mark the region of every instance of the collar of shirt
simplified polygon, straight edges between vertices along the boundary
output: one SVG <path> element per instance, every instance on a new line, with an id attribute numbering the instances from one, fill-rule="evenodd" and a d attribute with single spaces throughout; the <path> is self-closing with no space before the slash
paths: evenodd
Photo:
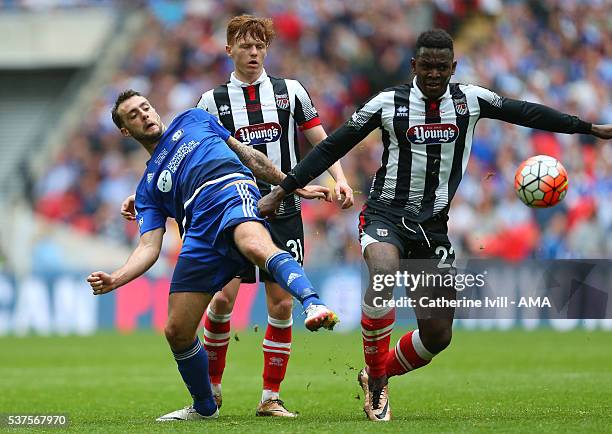
<path id="1" fill-rule="evenodd" d="M 246 87 L 259 84 L 265 81 L 268 77 L 266 72 L 263 68 L 261 75 L 252 83 L 247 83 L 240 80 L 236 77 L 235 72 L 232 72 L 230 78 L 230 82 L 234 85 L 238 87 Z"/>
<path id="2" fill-rule="evenodd" d="M 416 77 L 414 77 L 413 82 L 413 87 L 415 91 L 417 98 L 421 99 L 422 100 L 427 100 L 428 98 L 423 94 L 421 90 L 417 84 Z M 437 99 L 439 100 L 447 98 L 450 98 L 450 89 L 449 85 L 447 85 L 445 93 L 439 98 Z"/>

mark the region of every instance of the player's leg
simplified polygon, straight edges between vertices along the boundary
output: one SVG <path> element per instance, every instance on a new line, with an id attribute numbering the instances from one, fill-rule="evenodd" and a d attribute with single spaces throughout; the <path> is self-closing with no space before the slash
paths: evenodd
<path id="1" fill-rule="evenodd" d="M 185 230 L 181 251 L 171 280 L 169 304 L 169 314 L 166 330 L 166 336 L 175 356 L 179 370 L 194 400 L 193 406 L 162 416 L 161 420 L 192 419 L 204 415 L 218 415 L 217 405 L 214 401 L 210 384 L 207 353 L 196 336 L 197 328 L 213 294 L 221 290 L 246 264 L 245 258 L 235 252 L 231 243 L 227 242 L 223 227 L 224 209 L 227 204 L 216 185 L 209 190 L 201 192 L 194 200 L 185 221 Z"/>
<path id="2" fill-rule="evenodd" d="M 265 284 L 268 313 L 268 322 L 263 343 L 264 366 L 263 371 L 263 388 L 261 400 L 257 408 L 256 415 L 263 416 L 295 417 L 297 415 L 287 410 L 279 397 L 281 383 L 284 379 L 291 351 L 292 329 L 293 320 L 292 318 L 293 300 L 292 296 L 276 283 L 265 279 Z M 260 278 L 264 277 L 260 273 Z"/>
<path id="3" fill-rule="evenodd" d="M 391 299 L 394 286 L 385 286 L 381 288 L 381 283 L 376 279 L 377 285 L 373 285 L 377 276 L 388 275 L 395 275 L 399 266 L 399 252 L 396 246 L 389 243 L 377 242 L 367 246 L 364 252 L 364 258 L 368 268 L 370 279 L 362 304 L 362 329 L 364 352 L 365 359 L 371 382 L 380 379 L 381 383 L 385 384 L 385 363 L 389 347 L 390 337 L 393 329 L 395 318 L 395 309 L 381 305 L 380 299 L 387 300 Z"/>
<path id="4" fill-rule="evenodd" d="M 250 262 L 266 270 L 284 290 L 288 292 L 300 301 L 306 312 L 307 316 L 305 323 L 306 327 L 313 331 L 323 327 L 331 330 L 338 321 L 337 316 L 322 303 L 308 278 L 299 264 L 289 253 L 278 248 L 273 242 L 267 229 L 259 221 L 247 221 L 236 225 L 233 234 L 235 244 L 239 250 Z"/>
<path id="5" fill-rule="evenodd" d="M 241 282 L 240 278 L 234 278 L 223 289 L 215 294 L 206 311 L 204 322 L 204 327 L 203 344 L 209 359 L 209 373 L 214 397 L 219 409 L 222 404 L 222 393 L 221 386 L 222 378 L 226 363 L 226 356 L 230 340 L 230 321 L 231 315 Z"/>
<path id="6" fill-rule="evenodd" d="M 366 368 L 362 369 L 358 376 L 359 383 L 364 391 L 364 410 L 368 418 L 375 421 L 388 421 L 392 417 L 388 399 L 388 390 L 386 372 L 386 363 L 391 335 L 395 321 L 395 309 L 383 302 L 393 299 L 394 282 L 385 282 L 384 276 L 394 276 L 399 269 L 400 259 L 403 255 L 404 237 L 391 216 L 365 207 L 359 217 L 360 243 L 369 274 L 369 280 L 362 304 L 362 324 L 363 346 Z"/>
<path id="7" fill-rule="evenodd" d="M 452 337 L 452 327 L 454 312 L 453 308 L 439 308 L 435 314 L 424 308 L 417 308 L 422 311 L 417 313 L 417 321 L 418 329 L 411 331 L 400 338 L 395 346 L 389 353 L 386 365 L 386 372 L 388 377 L 401 375 L 427 365 L 432 359 L 449 345 Z M 454 298 L 454 292 L 443 296 L 448 300 Z M 437 298 L 433 295 L 429 295 L 430 299 Z"/>
<path id="8" fill-rule="evenodd" d="M 174 292 L 169 295 L 168 316 L 164 332 L 177 364 L 178 369 L 186 386 L 193 398 L 193 406 L 172 412 L 157 419 L 159 421 L 186 420 L 193 419 L 214 418 L 218 417 L 218 408 L 213 398 L 208 373 L 208 357 L 197 336 L 197 328 L 204 312 L 211 299 L 211 295 L 203 292 Z"/>
<path id="9" fill-rule="evenodd" d="M 280 398 L 280 388 L 286 372 L 291 352 L 293 299 L 290 294 L 283 290 L 265 270 L 259 269 L 259 279 L 265 283 L 267 307 L 268 311 L 268 323 L 262 345 L 264 359 L 262 396 L 257 408 L 256 415 L 263 416 L 295 417 L 297 414 L 287 410 L 283 402 Z M 291 253 L 294 258 L 299 264 L 303 266 L 303 256 L 304 236 L 303 225 L 300 213 L 278 217 L 268 224 L 271 237 L 278 247 Z"/>
<path id="10" fill-rule="evenodd" d="M 388 377 L 399 375 L 425 366 L 439 353 L 449 345 L 452 337 L 452 327 L 454 315 L 454 307 L 429 307 L 423 306 L 417 301 L 426 297 L 431 301 L 440 299 L 454 300 L 456 296 L 455 288 L 431 285 L 418 287 L 412 296 L 417 300 L 415 310 L 418 328 L 402 336 L 389 354 L 386 369 Z M 428 259 L 413 261 L 415 268 L 411 272 L 419 274 L 437 275 L 442 277 L 451 270 L 450 264 L 454 261 L 454 255 L 449 242 L 436 243 L 432 241 L 430 245 L 422 246 L 419 250 L 419 257 Z M 443 257 L 448 259 L 449 263 L 442 263 L 436 253 L 443 250 L 446 252 Z"/>
<path id="11" fill-rule="evenodd" d="M 388 391 L 386 371 L 386 364 L 391 336 L 395 321 L 395 309 L 380 305 L 380 300 L 391 300 L 394 286 L 386 286 L 382 284 L 382 279 L 378 280 L 377 276 L 395 275 L 399 268 L 400 252 L 395 245 L 385 242 L 372 242 L 364 248 L 364 258 L 369 270 L 369 284 L 362 303 L 362 318 L 361 322 L 364 356 L 367 367 L 359 373 L 358 380 L 364 392 L 364 410 L 370 420 L 383 421 L 391 420 L 391 412 L 388 400 Z M 362 235 L 362 246 L 364 241 Z"/>

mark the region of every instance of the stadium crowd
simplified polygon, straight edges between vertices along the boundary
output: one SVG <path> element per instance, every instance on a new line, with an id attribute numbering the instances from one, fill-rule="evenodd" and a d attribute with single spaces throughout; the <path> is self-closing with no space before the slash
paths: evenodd
<path id="1" fill-rule="evenodd" d="M 134 223 L 123 221 L 118 213 L 121 201 L 132 193 L 143 172 L 143 152 L 135 141 L 122 139 L 111 120 L 110 108 L 119 91 L 133 87 L 149 97 L 167 123 L 178 112 L 195 105 L 202 92 L 228 80 L 233 65 L 225 53 L 225 24 L 233 15 L 252 13 L 273 17 L 278 35 L 269 50 L 265 68 L 269 75 L 298 78 L 309 91 L 328 133 L 334 130 L 370 93 L 411 78 L 410 63 L 415 36 L 423 29 L 407 25 L 417 15 L 453 32 L 458 69 L 453 81 L 483 85 L 509 97 L 540 102 L 596 123 L 612 123 L 612 45 L 604 0 L 550 1 L 464 1 L 438 0 L 431 5 L 419 0 L 349 1 L 312 0 L 297 2 L 274 1 L 182 1 L 148 1 L 150 13 L 146 29 L 119 71 L 102 91 L 80 130 L 75 131 L 35 186 L 33 206 L 40 215 L 72 225 L 75 229 L 131 244 L 138 233 Z M 478 124 L 470 164 L 452 206 L 450 234 L 460 255 L 494 256 L 514 260 L 529 258 L 598 258 L 612 255 L 612 208 L 612 146 L 585 136 L 557 135 L 485 120 Z M 382 146 L 376 136 L 371 136 L 341 161 L 348 178 L 356 192 L 356 207 L 344 212 L 335 204 L 303 201 L 307 245 L 305 262 L 311 267 L 361 261 L 357 235 L 357 216 L 379 163 Z M 520 161 L 537 153 L 558 157 L 569 171 L 570 185 L 566 201 L 553 209 L 533 211 L 518 201 L 513 189 L 514 171 Z"/>

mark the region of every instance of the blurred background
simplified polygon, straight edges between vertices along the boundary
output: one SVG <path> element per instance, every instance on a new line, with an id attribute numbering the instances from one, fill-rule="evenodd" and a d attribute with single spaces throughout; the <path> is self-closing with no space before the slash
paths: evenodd
<path id="1" fill-rule="evenodd" d="M 203 92 L 227 81 L 233 67 L 225 51 L 225 26 L 232 16 L 247 13 L 273 18 L 278 36 L 269 49 L 265 68 L 269 75 L 299 79 L 308 89 L 328 133 L 334 130 L 367 98 L 383 88 L 411 80 L 410 62 L 417 34 L 431 27 L 443 27 L 454 37 L 457 70 L 453 81 L 483 85 L 505 96 L 542 103 L 594 123 L 612 123 L 612 3 L 608 0 L 437 0 L 359 0 L 249 1 L 227 0 L 148 1 L 78 0 L 0 0 L 0 143 L 0 334 L 88 334 L 107 327 L 128 331 L 140 327 L 162 329 L 166 314 L 168 282 L 181 245 L 175 225 L 169 221 L 162 258 L 147 275 L 111 295 L 93 298 L 84 279 L 88 273 L 98 269 L 111 272 L 125 261 L 138 240 L 136 223 L 123 221 L 118 212 L 123 199 L 134 192 L 148 156 L 138 143 L 122 138 L 110 118 L 110 108 L 119 92 L 131 87 L 148 96 L 167 124 L 177 112 L 194 106 Z M 476 130 L 471 160 L 451 208 L 449 230 L 458 257 L 479 257 L 518 261 L 530 259 L 610 258 L 612 251 L 612 146 L 589 136 L 553 134 L 482 119 Z M 344 212 L 335 204 L 303 201 L 306 269 L 324 296 L 340 309 L 345 331 L 359 326 L 361 256 L 356 220 L 383 152 L 379 134 L 374 132 L 341 161 L 356 195 L 355 207 Z M 570 187 L 565 201 L 555 208 L 535 211 L 521 204 L 513 190 L 514 170 L 523 159 L 536 154 L 549 154 L 561 160 L 570 175 Z M 243 286 L 232 322 L 237 329 L 266 322 L 265 302 L 256 285 Z M 566 322 L 558 327 L 612 328 L 609 321 Z M 514 321 L 487 321 L 474 326 L 490 328 L 528 326 L 518 318 Z M 318 181 L 333 186 L 331 179 L 325 175 Z"/>

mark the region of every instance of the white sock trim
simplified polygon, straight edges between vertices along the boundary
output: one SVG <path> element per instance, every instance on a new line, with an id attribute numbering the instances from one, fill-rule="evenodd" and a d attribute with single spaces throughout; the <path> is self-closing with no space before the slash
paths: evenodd
<path id="1" fill-rule="evenodd" d="M 207 309 L 206 313 L 209 319 L 213 322 L 220 323 L 224 323 L 230 321 L 231 316 L 231 312 L 227 314 L 217 314 L 213 312 L 210 306 Z"/>
<path id="2" fill-rule="evenodd" d="M 270 274 L 272 274 L 269 270 L 268 265 L 271 260 L 277 256 L 288 252 L 283 251 L 279 251 L 279 252 L 273 254 L 269 257 L 266 259 L 265 264 L 264 266 L 266 271 Z"/>
<path id="3" fill-rule="evenodd" d="M 412 335 L 412 344 L 418 356 L 425 360 L 431 360 L 435 355 L 426 349 L 422 342 L 420 338 L 419 331 L 417 328 Z"/>
<path id="4" fill-rule="evenodd" d="M 392 331 L 395 323 L 394 322 L 388 326 L 381 329 L 375 330 L 368 330 L 362 327 L 362 331 L 363 335 L 369 337 L 373 337 Z"/>
<path id="5" fill-rule="evenodd" d="M 173 353 L 174 355 L 175 360 L 179 361 L 188 359 L 196 355 L 202 348 L 202 346 L 200 340 L 198 339 L 196 344 L 192 349 L 185 351 L 181 353 Z"/>
<path id="6" fill-rule="evenodd" d="M 263 389 L 262 391 L 262 395 L 261 402 L 263 402 L 269 399 L 279 399 L 280 395 L 279 392 L 275 392 L 267 389 Z"/>
<path id="7" fill-rule="evenodd" d="M 206 346 L 213 347 L 219 347 L 228 346 L 230 341 L 228 338 L 226 341 L 220 342 L 211 342 L 206 340 L 206 338 L 204 339 L 204 343 Z"/>
<path id="8" fill-rule="evenodd" d="M 403 354 L 400 347 L 400 341 L 398 341 L 395 347 L 395 354 L 396 358 L 400 364 L 407 372 L 413 370 L 413 368 Z"/>
<path id="9" fill-rule="evenodd" d="M 371 342 L 375 342 L 385 338 L 391 335 L 392 334 L 392 330 L 391 330 L 383 334 L 373 337 L 366 337 L 366 336 L 362 334 L 362 337 L 364 341 Z"/>
<path id="10" fill-rule="evenodd" d="M 277 342 L 266 339 L 263 340 L 263 345 L 268 347 L 275 348 L 279 348 L 290 349 L 291 347 L 291 342 L 286 343 L 284 342 Z"/>
<path id="11" fill-rule="evenodd" d="M 279 328 L 286 328 L 291 327 L 293 323 L 293 319 L 292 316 L 288 319 L 286 320 L 276 319 L 268 315 L 268 324 L 274 327 Z"/>
<path id="12" fill-rule="evenodd" d="M 363 301 L 361 307 L 363 313 L 370 318 L 379 319 L 385 316 L 390 312 L 396 308 L 390 307 L 373 307 L 366 304 Z"/>
<path id="13" fill-rule="evenodd" d="M 290 356 L 291 352 L 291 350 L 290 349 L 282 348 L 274 349 L 263 347 L 263 352 L 266 353 L 271 353 L 284 354 Z"/>
<path id="14" fill-rule="evenodd" d="M 229 340 L 230 336 L 230 332 L 222 333 L 212 333 L 208 330 L 204 328 L 204 333 L 205 338 L 217 340 Z"/>

